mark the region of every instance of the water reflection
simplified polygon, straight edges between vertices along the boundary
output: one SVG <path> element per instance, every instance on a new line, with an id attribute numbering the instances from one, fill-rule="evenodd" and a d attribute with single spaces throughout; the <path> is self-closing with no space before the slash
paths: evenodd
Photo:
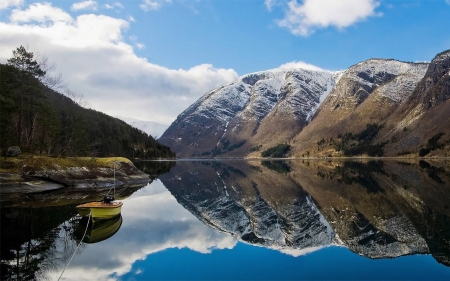
<path id="1" fill-rule="evenodd" d="M 197 253 L 210 254 L 222 249 L 236 249 L 239 241 L 249 245 L 256 245 L 275 250 L 296 258 L 332 246 L 345 247 L 358 254 L 370 258 L 382 258 L 429 253 L 440 263 L 450 266 L 450 166 L 448 162 L 430 162 L 366 161 L 350 162 L 328 161 L 181 161 L 179 162 L 141 162 L 139 168 L 156 177 L 159 172 L 170 170 L 145 188 L 141 188 L 123 200 L 122 216 L 97 224 L 78 217 L 74 205 L 38 208 L 1 208 L 1 239 L 2 280 L 58 279 L 86 228 L 88 233 L 70 265 L 64 273 L 63 280 L 101 280 L 129 278 L 137 278 L 152 265 L 138 266 L 140 260 L 147 260 L 150 256 L 166 253 L 168 249 L 187 249 Z M 232 267 L 225 276 L 217 275 L 218 279 L 234 279 L 240 276 L 238 271 L 231 276 Z M 353 275 L 353 279 L 365 279 L 364 275 Z M 325 278 L 334 279 L 332 273 Z M 450 268 L 444 267 L 450 276 Z M 189 275 L 183 275 L 183 279 L 189 279 Z"/>
<path id="2" fill-rule="evenodd" d="M 261 245 L 289 253 L 307 252 L 329 245 L 342 245 L 361 255 L 372 258 L 398 257 L 404 255 L 431 253 L 439 263 L 450 265 L 450 216 L 450 175 L 447 171 L 448 163 L 430 163 L 423 161 L 419 163 L 390 161 L 351 161 L 346 162 L 320 161 L 265 161 L 261 162 L 230 161 L 209 163 L 197 162 L 181 162 L 168 174 L 161 176 L 161 180 L 182 205 L 206 224 L 246 242 Z"/>
<path id="3" fill-rule="evenodd" d="M 86 243 L 97 243 L 105 240 L 109 238 L 115 234 L 120 228 L 123 222 L 121 214 L 116 216 L 108 219 L 92 219 L 88 217 L 82 217 L 79 221 L 78 227 L 75 232 L 75 236 L 77 240 Z"/>
<path id="4" fill-rule="evenodd" d="M 119 231 L 106 241 L 90 245 L 82 250 L 81 256 L 76 256 L 64 274 L 66 280 L 79 280 L 80 276 L 88 280 L 104 280 L 110 278 L 114 279 L 130 271 L 132 265 L 135 261 L 145 259 L 146 256 L 172 248 L 186 248 L 203 253 L 208 253 L 215 249 L 232 248 L 236 242 L 230 237 L 204 225 L 178 204 L 171 194 L 164 188 L 160 182 L 156 181 L 150 186 L 139 191 L 125 201 L 122 209 L 123 223 Z M 57 276 L 58 272 L 51 272 L 47 274 L 52 278 Z"/>
<path id="5" fill-rule="evenodd" d="M 74 205 L 59 207 L 31 208 L 1 208 L 1 280 L 28 280 L 43 279 L 47 271 L 57 268 L 61 264 L 61 260 L 66 260 L 75 248 L 74 236 L 73 236 L 75 228 L 71 220 L 77 213 Z"/>

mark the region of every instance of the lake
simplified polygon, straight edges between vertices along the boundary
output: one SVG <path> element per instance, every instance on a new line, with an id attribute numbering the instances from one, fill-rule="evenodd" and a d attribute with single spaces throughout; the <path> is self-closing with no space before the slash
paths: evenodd
<path id="1" fill-rule="evenodd" d="M 62 275 L 61 280 L 332 280 L 450 280 L 450 165 L 449 161 L 375 160 L 342 161 L 328 160 L 297 160 L 275 161 L 248 160 L 146 161 L 136 163 L 137 167 L 151 176 L 153 180 L 150 184 L 136 189 L 124 199 L 121 215 L 112 219 L 92 222 L 77 215 L 76 204 L 68 200 L 62 205 L 55 206 L 47 201 L 38 208 L 10 207 L 1 205 L 1 280 L 57 280 Z"/>

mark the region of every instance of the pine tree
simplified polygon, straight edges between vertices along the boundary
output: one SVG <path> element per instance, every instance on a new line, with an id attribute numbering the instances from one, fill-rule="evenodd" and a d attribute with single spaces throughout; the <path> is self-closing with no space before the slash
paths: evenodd
<path id="1" fill-rule="evenodd" d="M 21 46 L 14 50 L 13 51 L 13 57 L 7 60 L 8 64 L 18 70 L 18 77 L 16 77 L 15 85 L 15 89 L 17 92 L 18 100 L 17 104 L 18 108 L 18 114 L 16 122 L 16 134 L 18 145 L 33 146 L 36 127 L 36 121 L 38 112 L 38 108 L 41 103 L 40 101 L 44 96 L 42 92 L 42 86 L 39 80 L 46 74 L 34 58 L 33 52 L 28 52 L 25 47 Z"/>

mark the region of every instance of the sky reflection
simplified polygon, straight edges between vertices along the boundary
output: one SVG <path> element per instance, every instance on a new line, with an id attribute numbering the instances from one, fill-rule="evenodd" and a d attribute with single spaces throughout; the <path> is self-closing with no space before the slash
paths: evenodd
<path id="1" fill-rule="evenodd" d="M 125 200 L 122 209 L 123 224 L 117 233 L 106 241 L 95 244 L 83 245 L 60 280 L 116 280 L 121 276 L 129 272 L 136 261 L 145 259 L 149 255 L 169 249 L 175 248 L 180 249 L 186 248 L 204 254 L 210 253 L 215 249 L 232 249 L 238 242 L 232 237 L 206 226 L 193 215 L 182 207 L 158 179 Z M 47 273 L 51 280 L 59 278 L 60 272 L 55 271 Z"/>

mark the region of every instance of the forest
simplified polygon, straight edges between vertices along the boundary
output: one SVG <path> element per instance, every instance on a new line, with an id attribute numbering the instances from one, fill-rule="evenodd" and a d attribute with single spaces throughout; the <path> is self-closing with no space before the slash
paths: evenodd
<path id="1" fill-rule="evenodd" d="M 21 46 L 12 51 L 13 57 L 9 59 L 6 64 L 0 64 L 0 147 L 2 156 L 10 146 L 19 146 L 22 152 L 60 157 L 86 156 L 99 157 L 121 156 L 133 159 L 175 158 L 175 154 L 166 146 L 160 144 L 152 137 L 118 119 L 97 111 L 83 107 L 72 99 L 56 91 L 54 85 L 58 83 L 58 79 L 47 76 L 47 64 L 38 62 L 33 53 Z"/>

